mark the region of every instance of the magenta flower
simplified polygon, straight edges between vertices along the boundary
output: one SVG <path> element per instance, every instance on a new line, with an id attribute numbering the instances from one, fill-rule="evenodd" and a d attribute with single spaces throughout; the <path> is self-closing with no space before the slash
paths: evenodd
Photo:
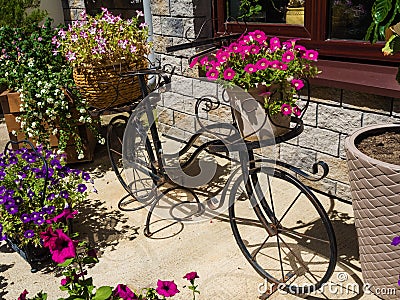
<path id="1" fill-rule="evenodd" d="M 88 35 L 87 32 L 83 31 L 81 31 L 80 34 L 81 37 L 85 39 L 89 36 Z"/>
<path id="2" fill-rule="evenodd" d="M 295 116 L 299 117 L 301 114 L 301 110 L 297 105 L 293 107 L 293 112 Z"/>
<path id="3" fill-rule="evenodd" d="M 113 295 L 116 297 L 122 298 L 124 300 L 137 300 L 138 298 L 134 292 L 130 290 L 127 286 L 122 284 L 118 284 L 114 291 L 113 290 Z"/>
<path id="4" fill-rule="evenodd" d="M 252 64 L 248 64 L 244 67 L 244 71 L 250 74 L 256 72 L 258 71 L 256 70 L 258 70 L 256 65 Z"/>
<path id="5" fill-rule="evenodd" d="M 296 90 L 299 90 L 303 88 L 304 86 L 304 84 L 302 80 L 298 79 L 294 79 L 291 81 L 291 85 L 295 87 Z"/>
<path id="6" fill-rule="evenodd" d="M 217 51 L 216 56 L 217 59 L 219 63 L 227 61 L 229 57 L 229 52 L 225 51 L 221 49 Z"/>
<path id="7" fill-rule="evenodd" d="M 260 50 L 260 47 L 256 45 L 251 45 L 249 49 L 249 52 L 252 54 L 258 54 Z"/>
<path id="8" fill-rule="evenodd" d="M 287 70 L 288 69 L 288 65 L 280 62 L 279 65 L 279 69 L 282 70 Z"/>
<path id="9" fill-rule="evenodd" d="M 266 58 L 262 58 L 258 61 L 257 61 L 256 65 L 259 71 L 260 70 L 264 70 L 268 67 L 269 63 L 269 62 Z"/>
<path id="10" fill-rule="evenodd" d="M 63 287 L 64 286 L 70 282 L 71 280 L 71 278 L 70 277 L 66 277 L 62 279 L 61 279 L 60 283 Z"/>
<path id="11" fill-rule="evenodd" d="M 133 53 L 137 51 L 137 47 L 133 45 L 131 45 L 130 48 L 130 52 Z"/>
<path id="12" fill-rule="evenodd" d="M 177 285 L 173 282 L 175 281 L 164 281 L 158 280 L 157 285 L 156 292 L 160 295 L 166 297 L 172 297 L 176 294 L 180 292 L 177 288 Z"/>
<path id="13" fill-rule="evenodd" d="M 300 52 L 305 52 L 306 50 L 306 48 L 304 46 L 300 45 L 295 45 L 294 49 Z"/>
<path id="14" fill-rule="evenodd" d="M 277 60 L 273 60 L 275 61 L 271 61 L 269 64 L 269 68 L 270 67 L 274 69 L 278 69 L 282 68 L 279 66 L 281 66 L 281 62 Z"/>
<path id="15" fill-rule="evenodd" d="M 241 53 L 242 51 L 242 46 L 240 44 L 236 43 L 232 43 L 229 47 L 229 50 L 235 53 Z"/>
<path id="16" fill-rule="evenodd" d="M 206 73 L 206 77 L 210 80 L 214 80 L 218 79 L 219 74 L 218 70 L 212 68 Z"/>
<path id="17" fill-rule="evenodd" d="M 243 59 L 248 53 L 249 55 L 251 46 L 244 45 L 244 47 L 243 45 L 240 53 L 242 56 Z"/>
<path id="18" fill-rule="evenodd" d="M 208 57 L 204 56 L 206 57 L 201 58 L 200 61 L 200 65 L 203 66 L 207 64 L 208 62 Z"/>
<path id="19" fill-rule="evenodd" d="M 57 236 L 53 231 L 52 227 L 50 225 L 46 230 L 45 232 L 41 232 L 40 234 L 40 238 L 42 239 L 44 247 L 53 248 L 55 247 L 54 243 L 55 239 Z"/>
<path id="20" fill-rule="evenodd" d="M 273 49 L 275 50 L 281 47 L 280 39 L 278 37 L 274 37 L 270 39 L 270 46 L 271 50 Z"/>
<path id="21" fill-rule="evenodd" d="M 198 272 L 190 272 L 186 274 L 183 278 L 187 279 L 187 280 L 191 281 L 197 278 L 199 278 L 198 274 L 196 273 Z"/>
<path id="22" fill-rule="evenodd" d="M 253 37 L 252 38 L 256 41 L 261 44 L 265 42 L 267 38 L 267 37 L 264 32 L 259 30 L 255 30 L 254 32 L 250 32 L 249 35 Z"/>
<path id="23" fill-rule="evenodd" d="M 282 114 L 286 116 L 291 114 L 292 113 L 292 109 L 290 105 L 288 104 L 284 104 L 281 106 L 281 110 Z"/>
<path id="24" fill-rule="evenodd" d="M 20 295 L 18 298 L 18 300 L 27 300 L 26 296 L 28 293 L 29 292 L 25 289 Z"/>
<path id="25" fill-rule="evenodd" d="M 57 263 L 63 263 L 66 259 L 75 257 L 76 255 L 76 247 L 78 242 L 73 240 L 69 237 L 60 229 L 56 229 L 54 233 L 55 233 L 56 237 L 54 237 L 52 243 L 47 244 L 49 245 L 48 247 L 52 256 L 53 261 Z"/>
<path id="26" fill-rule="evenodd" d="M 235 75 L 235 71 L 231 68 L 227 68 L 224 72 L 223 75 L 225 80 L 231 80 L 233 79 Z"/>
<path id="27" fill-rule="evenodd" d="M 189 67 L 192 68 L 198 63 L 198 57 L 196 57 L 190 62 Z"/>
<path id="28" fill-rule="evenodd" d="M 317 61 L 318 57 L 318 52 L 314 50 L 306 50 L 306 52 L 301 56 L 304 58 L 308 60 L 315 61 Z"/>
<path id="29" fill-rule="evenodd" d="M 65 219 L 65 220 L 74 218 L 75 216 L 78 212 L 77 210 L 73 211 L 70 210 L 72 209 L 66 208 L 58 215 L 51 219 L 46 220 L 46 223 L 49 224 L 56 223 L 63 219 Z"/>
<path id="30" fill-rule="evenodd" d="M 294 60 L 295 56 L 293 52 L 289 50 L 285 52 L 282 56 L 282 61 L 285 62 L 289 62 Z"/>

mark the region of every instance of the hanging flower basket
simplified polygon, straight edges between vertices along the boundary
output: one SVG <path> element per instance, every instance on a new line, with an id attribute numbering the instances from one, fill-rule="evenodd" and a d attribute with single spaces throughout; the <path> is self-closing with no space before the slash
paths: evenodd
<path id="1" fill-rule="evenodd" d="M 75 83 L 78 87 L 82 95 L 86 100 L 90 106 L 101 109 L 112 107 L 131 102 L 131 101 L 140 97 L 141 95 L 141 90 L 139 84 L 139 80 L 135 77 L 124 77 L 122 74 L 129 71 L 146 68 L 145 60 L 137 62 L 137 65 L 130 65 L 122 63 L 108 64 L 96 66 L 86 66 L 74 67 L 73 72 L 73 76 Z"/>

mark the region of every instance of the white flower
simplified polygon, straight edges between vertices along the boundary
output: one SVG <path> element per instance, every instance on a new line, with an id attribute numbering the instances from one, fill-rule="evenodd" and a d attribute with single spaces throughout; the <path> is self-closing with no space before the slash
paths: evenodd
<path id="1" fill-rule="evenodd" d="M 84 123 L 85 122 L 85 118 L 82 116 L 79 118 L 79 122 Z"/>
<path id="2" fill-rule="evenodd" d="M 53 128 L 52 134 L 55 135 L 57 134 L 58 130 L 56 127 L 54 130 Z"/>
<path id="3" fill-rule="evenodd" d="M 66 116 L 66 118 L 71 118 L 71 114 L 69 113 L 67 113 Z"/>
<path id="4" fill-rule="evenodd" d="M 32 122 L 31 126 L 33 127 L 31 128 L 36 128 L 36 122 Z"/>
<path id="5" fill-rule="evenodd" d="M 28 137 L 32 138 L 33 136 L 33 135 L 30 131 L 28 134 Z"/>
<path id="6" fill-rule="evenodd" d="M 48 103 L 50 104 L 54 102 L 54 99 L 50 97 L 48 97 L 47 100 Z"/>
<path id="7" fill-rule="evenodd" d="M 84 154 L 81 152 L 80 154 L 79 152 L 78 159 L 79 160 L 84 158 Z"/>
<path id="8" fill-rule="evenodd" d="M 57 152 L 58 155 L 62 154 L 64 152 L 62 150 L 58 149 Z"/>
<path id="9" fill-rule="evenodd" d="M 86 112 L 87 111 L 83 108 L 79 109 L 79 112 L 82 113 L 82 114 Z"/>
<path id="10" fill-rule="evenodd" d="M 16 136 L 17 134 L 18 133 L 14 130 L 12 130 L 11 134 L 12 132 L 12 135 Z"/>
<path id="11" fill-rule="evenodd" d="M 26 124 L 26 122 L 22 121 L 20 124 L 21 128 L 24 128 Z"/>
<path id="12" fill-rule="evenodd" d="M 103 145 L 105 144 L 105 138 L 101 138 L 99 141 L 100 144 Z"/>
<path id="13" fill-rule="evenodd" d="M 40 98 L 41 96 L 41 94 L 37 93 L 35 95 L 36 98 Z"/>
<path id="14" fill-rule="evenodd" d="M 16 122 L 20 123 L 21 121 L 21 117 L 18 116 L 15 118 Z"/>

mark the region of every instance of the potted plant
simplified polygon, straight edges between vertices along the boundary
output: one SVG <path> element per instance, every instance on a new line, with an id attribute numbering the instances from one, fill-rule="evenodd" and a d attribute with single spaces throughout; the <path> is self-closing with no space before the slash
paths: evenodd
<path id="1" fill-rule="evenodd" d="M 304 80 L 315 76 L 318 72 L 317 68 L 313 63 L 318 59 L 318 52 L 314 50 L 308 50 L 304 46 L 296 44 L 296 40 L 281 41 L 278 37 L 267 38 L 264 32 L 257 30 L 244 35 L 229 45 L 218 50 L 209 57 L 196 58 L 191 62 L 190 67 L 198 66 L 205 71 L 208 80 L 221 80 L 228 88 L 235 86 L 239 87 L 247 92 L 260 102 L 265 109 L 265 114 L 269 117 L 276 136 L 283 134 L 289 126 L 291 115 L 300 116 L 302 111 L 297 104 L 299 91 L 304 87 Z M 238 127 L 245 135 L 253 129 L 247 130 L 245 121 L 242 128 Z"/>
<path id="2" fill-rule="evenodd" d="M 137 16 L 124 21 L 120 16 L 113 16 L 106 8 L 102 8 L 102 13 L 94 17 L 86 15 L 85 11 L 80 16 L 81 20 L 75 22 L 66 29 L 60 29 L 53 40 L 58 52 L 62 53 L 73 68 L 74 79 L 82 94 L 91 106 L 98 108 L 104 108 L 125 103 L 141 95 L 138 80 L 133 81 L 130 77 L 121 78 L 120 73 L 133 69 L 141 69 L 147 66 L 146 56 L 149 52 L 150 46 L 147 41 L 148 33 L 147 24 L 139 22 L 144 13 L 137 11 Z"/>
<path id="3" fill-rule="evenodd" d="M 79 97 L 74 97 L 73 101 L 64 92 L 65 88 L 73 89 L 72 69 L 66 62 L 63 56 L 53 51 L 52 39 L 56 31 L 51 26 L 51 20 L 47 19 L 43 25 L 33 24 L 29 27 L 17 28 L 6 26 L 0 27 L 0 42 L 1 46 L 0 61 L 0 82 L 6 85 L 9 90 L 2 94 L 1 101 L 8 129 L 10 133 L 10 138 L 20 140 L 26 138 L 47 146 L 57 146 L 60 152 L 64 152 L 68 147 L 73 145 L 73 156 L 79 160 L 86 159 L 91 161 L 94 149 L 95 140 L 86 129 L 86 125 L 95 131 L 92 119 L 87 110 L 87 103 Z M 90 146 L 85 142 L 89 140 L 93 141 Z"/>
<path id="4" fill-rule="evenodd" d="M 286 23 L 289 24 L 295 24 L 304 25 L 304 6 L 305 0 L 289 0 L 289 2 L 286 9 Z"/>
<path id="5" fill-rule="evenodd" d="M 358 238 L 362 275 L 365 282 L 371 285 L 371 290 L 376 291 L 396 287 L 399 279 L 399 270 L 395 268 L 400 258 L 400 252 L 394 250 L 397 243 L 390 243 L 400 232 L 399 228 L 400 186 L 400 124 L 382 124 L 368 126 L 358 129 L 346 139 L 345 144 L 350 185 L 357 234 Z M 383 39 L 385 30 L 389 28 L 398 15 L 397 6 L 391 10 L 391 1 L 377 1 L 374 5 L 372 11 L 373 22 L 368 30 L 366 38 L 374 42 L 378 40 L 380 31 Z M 393 53 L 399 50 L 395 41 L 400 38 L 394 29 L 394 36 L 389 39 L 383 49 L 384 52 Z M 381 295 L 385 299 L 398 299 L 398 295 Z M 397 286 L 396 294 L 400 292 Z"/>
<path id="6" fill-rule="evenodd" d="M 66 221 L 76 214 L 75 207 L 87 198 L 87 182 L 91 182 L 90 175 L 85 172 L 71 169 L 65 165 L 63 156 L 59 157 L 51 151 L 39 146 L 35 149 L 32 145 L 15 150 L 9 148 L 10 142 L 6 146 L 4 153 L 0 154 L 0 239 L 5 240 L 31 264 L 32 271 L 36 271 L 38 255 L 43 255 L 41 234 L 50 224 L 54 229 L 61 228 L 65 229 L 67 225 Z"/>

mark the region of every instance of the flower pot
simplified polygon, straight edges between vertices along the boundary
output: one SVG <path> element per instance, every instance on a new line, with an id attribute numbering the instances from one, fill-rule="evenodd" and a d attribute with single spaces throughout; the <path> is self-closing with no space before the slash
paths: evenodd
<path id="1" fill-rule="evenodd" d="M 19 95 L 19 93 L 6 91 L 0 95 L 0 100 L 3 111 L 10 140 L 17 141 L 26 139 L 25 135 L 20 132 L 15 136 L 12 132 L 21 130 L 20 123 L 15 120 L 20 114 L 20 107 L 21 101 Z M 92 161 L 94 156 L 94 151 L 96 143 L 96 139 L 92 132 L 88 129 L 86 125 L 80 124 L 77 129 L 82 140 L 83 146 L 84 157 L 79 160 L 75 145 L 75 141 L 71 138 L 68 142 L 65 151 L 67 163 L 74 163 L 79 162 Z M 50 135 L 49 142 L 51 148 L 57 150 L 58 142 L 58 135 Z M 13 149 L 18 149 L 18 147 L 25 147 L 21 144 L 12 144 Z M 32 139 L 29 140 L 33 143 Z"/>
<path id="2" fill-rule="evenodd" d="M 24 260 L 28 262 L 31 267 L 31 272 L 34 273 L 38 271 L 43 263 L 50 261 L 51 256 L 50 252 L 47 248 L 34 246 L 34 245 L 30 243 L 28 245 L 20 247 L 18 241 L 8 238 L 7 238 L 6 242 L 10 247 L 14 251 L 20 255 Z"/>
<path id="3" fill-rule="evenodd" d="M 74 67 L 73 72 L 74 83 L 79 87 L 80 92 L 89 104 L 90 106 L 101 109 L 112 107 L 131 102 L 136 99 L 142 96 L 138 78 L 136 77 L 122 77 L 121 74 L 132 70 L 145 68 L 144 61 L 135 66 L 131 66 L 127 64 L 116 63 L 112 64 L 112 63 L 96 66 L 79 67 Z"/>
<path id="4" fill-rule="evenodd" d="M 287 7 L 286 16 L 286 24 L 296 24 L 304 26 L 304 7 Z"/>
<path id="5" fill-rule="evenodd" d="M 259 96 L 259 92 L 257 88 L 251 88 L 247 93 L 240 89 L 227 90 L 231 104 L 234 109 L 234 116 L 238 126 L 239 130 L 244 138 L 251 141 L 270 138 L 272 133 L 275 137 L 280 136 L 290 131 L 290 122 L 291 118 L 290 115 L 286 116 L 280 113 L 270 116 L 268 112 L 264 107 L 264 101 L 263 97 Z M 252 98 L 248 98 L 250 94 Z"/>
<path id="6" fill-rule="evenodd" d="M 358 150 L 357 145 L 360 141 L 367 137 L 380 134 L 388 131 L 400 133 L 400 123 L 391 125 L 374 125 L 359 129 L 346 139 L 345 144 L 351 191 L 355 222 L 358 238 L 361 269 L 364 282 L 372 285 L 371 290 L 379 292 L 379 289 L 397 288 L 396 294 L 390 295 L 379 294 L 383 299 L 397 299 L 400 292 L 398 284 L 400 270 L 396 267 L 400 259 L 400 252 L 396 247 L 391 245 L 392 239 L 400 233 L 400 165 L 391 164 L 370 157 Z"/>

